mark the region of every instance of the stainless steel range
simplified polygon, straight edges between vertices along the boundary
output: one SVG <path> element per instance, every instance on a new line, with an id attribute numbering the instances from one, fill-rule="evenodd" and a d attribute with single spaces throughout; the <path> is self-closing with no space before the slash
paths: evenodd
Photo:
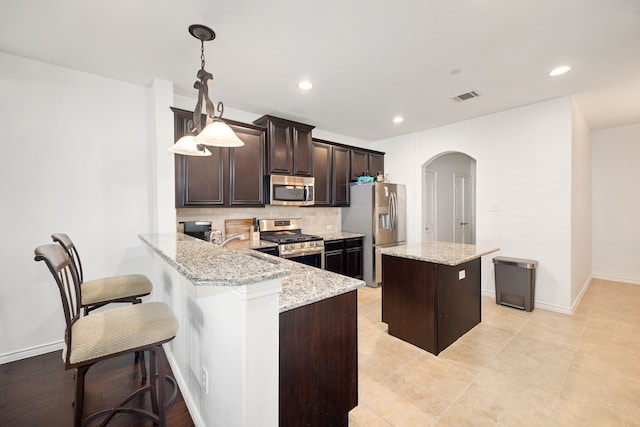
<path id="1" fill-rule="evenodd" d="M 278 252 L 280 257 L 289 259 L 319 268 L 324 269 L 324 243 L 322 237 L 313 235 L 303 234 L 297 217 L 290 219 L 263 219 L 259 221 L 260 231 L 260 239 L 278 243 Z"/>

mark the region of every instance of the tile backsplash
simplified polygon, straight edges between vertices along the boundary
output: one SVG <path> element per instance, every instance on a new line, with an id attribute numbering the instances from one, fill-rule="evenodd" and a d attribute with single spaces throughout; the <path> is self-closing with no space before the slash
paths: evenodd
<path id="1" fill-rule="evenodd" d="M 267 206 L 263 208 L 180 208 L 176 209 L 178 222 L 185 221 L 193 221 L 198 220 L 211 221 L 212 225 L 212 229 L 218 229 L 224 231 L 224 219 L 230 219 L 256 218 L 261 219 L 284 218 L 301 218 L 302 228 L 303 232 L 309 234 L 313 234 L 337 231 L 341 230 L 341 209 L 336 207 L 299 207 Z"/>

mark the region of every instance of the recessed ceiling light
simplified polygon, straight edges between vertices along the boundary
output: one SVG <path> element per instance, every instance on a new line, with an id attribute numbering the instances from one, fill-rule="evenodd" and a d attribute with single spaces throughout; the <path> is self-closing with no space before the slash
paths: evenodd
<path id="1" fill-rule="evenodd" d="M 552 70 L 547 74 L 550 76 L 559 76 L 566 73 L 571 70 L 571 67 L 569 66 L 561 66 Z"/>
<path id="2" fill-rule="evenodd" d="M 400 116 L 397 116 L 393 118 L 393 123 L 400 123 L 404 121 L 404 118 Z"/>
<path id="3" fill-rule="evenodd" d="M 307 81 L 302 81 L 298 83 L 298 87 L 303 90 L 309 90 L 313 88 L 313 84 L 311 82 Z"/>

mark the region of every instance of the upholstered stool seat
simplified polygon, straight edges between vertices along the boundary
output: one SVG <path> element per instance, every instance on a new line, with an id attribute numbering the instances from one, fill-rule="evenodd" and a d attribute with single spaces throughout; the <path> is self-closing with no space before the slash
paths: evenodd
<path id="1" fill-rule="evenodd" d="M 73 324 L 72 331 L 71 351 L 69 357 L 69 364 L 72 366 L 103 358 L 131 352 L 132 349 L 146 347 L 155 343 L 168 341 L 176 335 L 178 328 L 178 323 L 172 312 L 166 304 L 159 302 L 148 302 L 142 304 L 123 307 L 82 317 Z M 67 348 L 62 352 L 65 359 Z"/>
<path id="2" fill-rule="evenodd" d="M 137 274 L 124 275 L 108 277 L 86 281 L 82 283 L 82 307 L 94 306 L 105 303 L 116 302 L 131 302 L 131 298 L 139 298 L 150 294 L 153 288 L 151 281 L 145 275 Z"/>

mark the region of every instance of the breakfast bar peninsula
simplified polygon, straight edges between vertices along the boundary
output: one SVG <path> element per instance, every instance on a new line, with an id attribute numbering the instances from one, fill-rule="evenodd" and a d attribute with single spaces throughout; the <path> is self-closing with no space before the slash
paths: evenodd
<path id="1" fill-rule="evenodd" d="M 498 251 L 498 248 L 480 249 L 474 245 L 445 242 L 425 242 L 398 246 L 380 250 L 382 257 L 383 284 L 382 289 L 382 321 L 388 324 L 388 333 L 437 355 L 481 321 L 480 291 L 481 283 L 481 256 Z"/>
<path id="2" fill-rule="evenodd" d="M 262 241 L 251 246 L 245 241 L 234 241 L 223 247 L 179 233 L 140 235 L 147 245 L 154 264 L 154 298 L 169 304 L 180 323 L 180 331 L 172 342 L 165 346 L 165 352 L 195 424 L 199 426 L 254 426 L 347 425 L 349 411 L 357 405 L 357 288 L 366 285 L 362 281 L 252 250 L 270 244 Z"/>

